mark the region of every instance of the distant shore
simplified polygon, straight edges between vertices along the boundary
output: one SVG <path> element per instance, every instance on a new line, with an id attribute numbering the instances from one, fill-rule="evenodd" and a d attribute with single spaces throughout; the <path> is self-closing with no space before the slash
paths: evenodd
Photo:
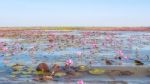
<path id="1" fill-rule="evenodd" d="M 90 30 L 105 31 L 150 31 L 150 27 L 0 27 L 0 31 L 5 31 L 9 30 L 7 31 L 12 30 L 16 31 L 19 30 Z"/>

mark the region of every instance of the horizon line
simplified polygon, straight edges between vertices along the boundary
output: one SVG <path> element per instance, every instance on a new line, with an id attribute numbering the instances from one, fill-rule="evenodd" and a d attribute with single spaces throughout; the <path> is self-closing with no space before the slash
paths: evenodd
<path id="1" fill-rule="evenodd" d="M 11 30 L 17 31 L 15 30 L 95 30 L 104 31 L 102 30 L 106 31 L 104 30 L 109 31 L 150 31 L 150 27 L 95 27 L 97 26 L 93 27 L 95 26 L 91 27 L 64 27 L 66 26 L 62 27 L 64 26 L 57 27 L 53 27 L 47 26 L 43 27 L 45 26 L 41 27 L 43 26 L 39 27 L 41 26 L 37 27 L 39 26 L 35 27 L 0 27 L 0 31 L 4 30 L 5 31 L 10 31 L 8 30 L 12 31 Z"/>

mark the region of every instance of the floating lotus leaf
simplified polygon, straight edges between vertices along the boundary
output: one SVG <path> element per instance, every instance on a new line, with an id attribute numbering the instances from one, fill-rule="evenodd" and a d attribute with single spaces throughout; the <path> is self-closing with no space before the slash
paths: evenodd
<path id="1" fill-rule="evenodd" d="M 19 74 L 22 72 L 18 71 L 16 71 L 11 73 L 14 75 Z"/>
<path id="2" fill-rule="evenodd" d="M 14 73 L 13 75 L 11 75 L 9 76 L 13 78 L 17 77 Z"/>
<path id="3" fill-rule="evenodd" d="M 16 71 L 22 70 L 24 66 L 12 66 L 12 69 Z"/>
<path id="4" fill-rule="evenodd" d="M 57 72 L 56 74 L 55 72 L 55 77 L 62 77 L 68 75 L 64 72 Z"/>
<path id="5" fill-rule="evenodd" d="M 54 78 L 51 76 L 46 76 L 42 77 L 45 79 L 42 80 L 52 80 Z"/>
<path id="6" fill-rule="evenodd" d="M 82 65 L 80 66 L 79 67 L 79 71 L 87 71 L 88 69 L 88 67 L 83 65 Z"/>
<path id="7" fill-rule="evenodd" d="M 32 73 L 33 72 L 30 72 L 22 71 L 23 76 L 24 75 L 28 75 Z"/>
<path id="8" fill-rule="evenodd" d="M 96 68 L 89 70 L 89 73 L 95 75 L 103 74 L 105 71 L 104 69 L 99 68 Z"/>
<path id="9" fill-rule="evenodd" d="M 144 65 L 144 63 L 139 60 L 134 60 L 134 63 L 137 65 Z"/>
<path id="10" fill-rule="evenodd" d="M 24 78 L 29 77 L 31 77 L 31 75 L 21 75 L 20 77 Z"/>
<path id="11" fill-rule="evenodd" d="M 78 72 L 74 72 L 73 76 L 75 77 L 79 77 L 83 75 L 82 73 Z"/>
<path id="12" fill-rule="evenodd" d="M 42 71 L 36 71 L 35 74 L 38 75 L 43 75 L 45 73 Z"/>

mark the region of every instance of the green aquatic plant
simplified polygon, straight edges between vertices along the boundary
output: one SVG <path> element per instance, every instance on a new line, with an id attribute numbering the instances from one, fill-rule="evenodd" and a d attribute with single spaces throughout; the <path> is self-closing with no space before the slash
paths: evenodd
<path id="1" fill-rule="evenodd" d="M 54 76 L 57 77 L 63 77 L 67 75 L 65 72 L 56 72 Z"/>
<path id="2" fill-rule="evenodd" d="M 77 70 L 82 72 L 83 70 L 83 72 L 88 70 L 89 68 L 88 67 L 84 65 L 81 65 L 77 68 L 79 69 Z"/>
<path id="3" fill-rule="evenodd" d="M 44 71 L 36 71 L 35 74 L 38 75 L 43 75 L 44 73 Z"/>
<path id="4" fill-rule="evenodd" d="M 89 73 L 93 75 L 99 75 L 104 73 L 105 71 L 105 69 L 99 68 L 95 68 L 90 70 L 89 69 Z"/>

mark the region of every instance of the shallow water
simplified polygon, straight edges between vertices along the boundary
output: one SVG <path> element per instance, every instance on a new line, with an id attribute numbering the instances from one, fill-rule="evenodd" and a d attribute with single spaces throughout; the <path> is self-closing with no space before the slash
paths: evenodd
<path id="1" fill-rule="evenodd" d="M 134 62 L 134 60 L 139 60 L 144 63 L 145 69 L 150 69 L 150 51 L 149 53 L 150 45 L 150 33 L 148 32 L 121 31 L 46 31 L 42 30 L 38 31 L 32 31 L 28 30 L 30 31 L 16 32 L 11 32 L 11 34 L 15 34 L 17 35 L 13 37 L 1 36 L 0 39 L 1 44 L 0 47 L 0 80 L 0 84 L 8 84 L 8 82 L 16 84 L 23 82 L 22 84 L 27 83 L 36 84 L 38 83 L 47 84 L 76 84 L 78 80 L 82 79 L 83 80 L 84 80 L 86 84 L 149 84 L 150 82 L 148 79 L 150 78 L 149 74 L 144 75 L 142 76 L 134 77 L 130 76 L 126 77 L 123 76 L 119 77 L 114 77 L 113 81 L 112 78 L 106 75 L 99 76 L 95 76 L 89 75 L 77 78 L 69 79 L 61 79 L 61 78 L 46 82 L 39 82 L 33 81 L 33 75 L 29 74 L 30 75 L 23 75 L 21 70 L 19 74 L 14 76 L 12 68 L 13 65 L 17 64 L 21 64 L 27 67 L 28 68 L 32 68 L 34 71 L 38 64 L 43 62 L 48 64 L 50 67 L 54 64 L 58 64 L 62 66 L 64 66 L 65 63 L 67 59 L 72 59 L 74 64 L 71 66 L 85 65 L 95 67 L 106 67 L 115 66 L 114 70 L 116 66 L 126 67 L 127 68 L 131 67 L 131 68 L 136 66 Z M 115 57 L 120 55 L 120 54 L 116 52 L 119 50 L 123 53 L 122 57 L 123 57 L 121 60 L 117 59 L 115 59 Z M 108 59 L 113 61 L 112 65 L 107 65 L 104 60 L 104 59 Z M 1 49 L 4 48 L 2 47 L 8 48 L 6 51 Z M 79 51 L 81 54 L 79 57 L 77 54 Z M 2 44 L 2 42 L 7 44 L 4 46 Z M 114 83 L 114 81 L 118 81 L 118 83 Z M 8 33 L 3 33 L 6 34 L 10 34 L 10 32 Z M 136 68 L 140 70 L 142 69 L 140 68 Z"/>

